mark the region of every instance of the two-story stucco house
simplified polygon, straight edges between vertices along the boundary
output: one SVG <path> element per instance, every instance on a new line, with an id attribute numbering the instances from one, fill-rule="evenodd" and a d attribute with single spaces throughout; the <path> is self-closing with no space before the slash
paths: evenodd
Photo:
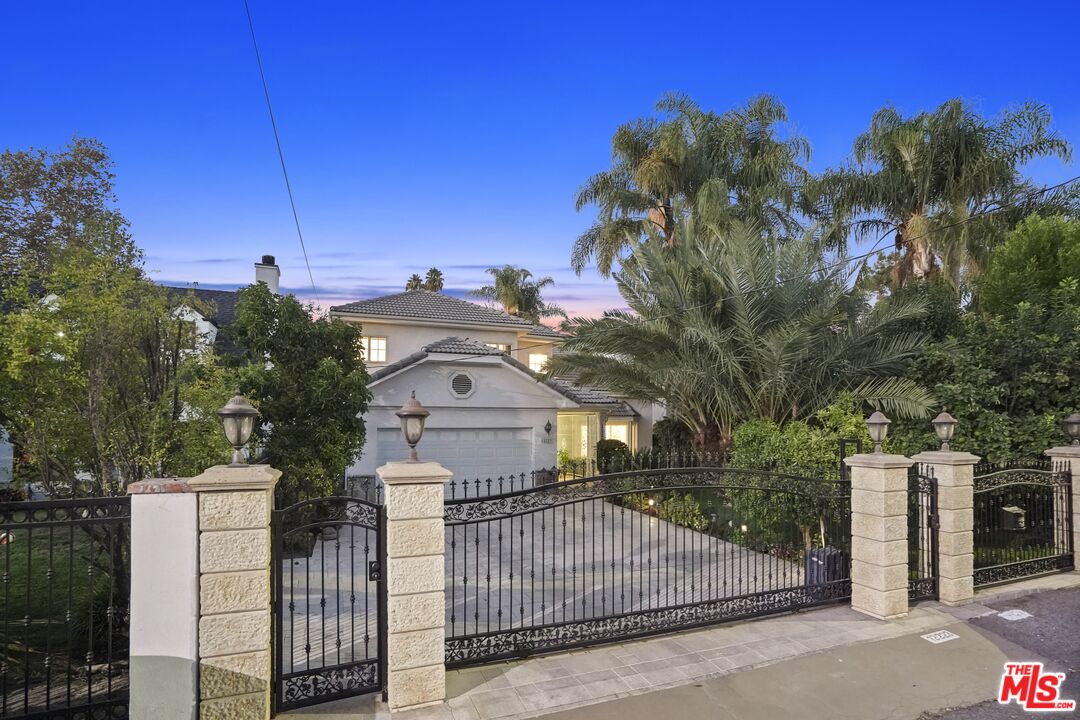
<path id="1" fill-rule="evenodd" d="M 593 458 L 597 441 L 604 437 L 622 440 L 632 448 L 651 443 L 652 424 L 661 411 L 651 403 L 621 399 L 599 389 L 583 387 L 562 379 L 541 380 L 538 375 L 564 338 L 551 329 L 494 309 L 435 292 L 416 290 L 331 307 L 331 316 L 362 325 L 364 355 L 372 378 L 369 386 L 373 396 L 366 416 L 368 438 L 361 457 L 348 474 L 372 476 L 378 465 L 407 457 L 396 412 L 412 391 L 431 413 L 419 450 L 422 458 L 438 461 L 463 479 L 485 479 L 555 467 L 559 459 Z"/>

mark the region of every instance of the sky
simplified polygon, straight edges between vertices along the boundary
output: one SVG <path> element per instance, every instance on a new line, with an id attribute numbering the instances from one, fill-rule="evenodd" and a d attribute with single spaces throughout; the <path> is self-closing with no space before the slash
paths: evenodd
<path id="1" fill-rule="evenodd" d="M 610 166 L 610 137 L 619 124 L 650 113 L 665 91 L 686 92 L 706 109 L 727 110 L 762 92 L 776 95 L 787 107 L 793 127 L 811 141 L 813 171 L 841 164 L 876 109 L 891 103 L 907 115 L 960 95 L 988 115 L 1030 98 L 1051 106 L 1058 131 L 1080 143 L 1080 85 L 1076 55 L 1080 2 L 788 3 L 659 3 L 280 2 L 249 0 L 315 284 L 309 282 L 286 194 L 242 0 L 167 2 L 37 2 L 0 7 L 5 46 L 0 63 L 6 86 L 0 102 L 0 148 L 61 147 L 75 134 L 99 138 L 109 147 L 115 166 L 117 195 L 155 281 L 230 289 L 253 281 L 253 264 L 263 253 L 277 256 L 284 288 L 324 306 L 401 290 L 409 275 L 437 265 L 446 275 L 447 291 L 459 296 L 485 283 L 485 267 L 512 263 L 557 281 L 546 297 L 576 315 L 623 305 L 613 284 L 589 269 L 578 278 L 569 267 L 570 246 L 595 215 L 574 210 L 574 193 L 587 176 Z M 1028 171 L 1037 181 L 1054 184 L 1080 172 L 1055 160 L 1035 163 Z"/>

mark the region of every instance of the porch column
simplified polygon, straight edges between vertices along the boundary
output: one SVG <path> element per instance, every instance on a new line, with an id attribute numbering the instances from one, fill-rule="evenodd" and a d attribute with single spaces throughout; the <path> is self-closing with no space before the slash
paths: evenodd
<path id="1" fill-rule="evenodd" d="M 908 575 L 907 504 L 908 470 L 914 461 L 904 456 L 879 453 L 851 455 L 845 461 L 850 469 L 852 519 L 852 609 L 879 619 L 891 619 L 905 616 L 908 611 Z"/>
<path id="2" fill-rule="evenodd" d="M 435 462 L 392 462 L 378 468 L 377 472 L 384 485 L 384 502 L 386 522 L 387 652 L 387 702 L 391 712 L 442 702 L 445 698 L 445 596 L 444 511 L 445 485 L 453 474 Z"/>
<path id="3" fill-rule="evenodd" d="M 198 706 L 198 522 L 196 497 L 185 480 L 151 480 L 130 484 L 127 491 L 131 496 L 130 684 L 129 715 L 132 720 L 195 720 Z"/>
<path id="4" fill-rule="evenodd" d="M 270 715 L 271 665 L 270 517 L 273 501 L 273 487 L 282 473 L 266 465 L 249 465 L 240 467 L 215 466 L 188 482 L 198 497 L 199 549 L 199 602 L 198 625 L 200 720 L 264 720 Z"/>
<path id="5" fill-rule="evenodd" d="M 1063 528 L 1062 533 L 1066 542 L 1071 541 L 1070 549 L 1073 553 L 1074 567 L 1073 572 L 1080 572 L 1080 563 L 1076 562 L 1077 553 L 1080 549 L 1080 446 L 1063 446 L 1046 450 L 1045 454 L 1054 460 L 1068 463 L 1071 476 L 1071 538 L 1067 529 Z M 1055 525 L 1068 517 L 1068 508 L 1059 508 L 1061 500 L 1055 492 Z M 1055 526 L 1055 539 L 1060 534 Z"/>
<path id="6" fill-rule="evenodd" d="M 980 457 L 964 452 L 930 451 L 917 454 L 911 459 L 931 466 L 937 486 L 938 524 L 937 580 L 939 601 L 951 607 L 966 604 L 973 600 L 973 471 Z"/>

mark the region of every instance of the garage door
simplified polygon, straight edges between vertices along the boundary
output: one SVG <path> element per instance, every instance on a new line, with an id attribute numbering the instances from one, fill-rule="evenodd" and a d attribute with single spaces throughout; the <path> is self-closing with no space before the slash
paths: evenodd
<path id="1" fill-rule="evenodd" d="M 533 468 L 532 430 L 528 428 L 511 428 L 449 429 L 427 428 L 418 447 L 419 457 L 423 460 L 434 460 L 453 472 L 456 480 L 497 478 L 532 472 Z M 398 429 L 379 429 L 378 434 L 378 455 L 380 463 L 407 458 L 407 447 Z"/>

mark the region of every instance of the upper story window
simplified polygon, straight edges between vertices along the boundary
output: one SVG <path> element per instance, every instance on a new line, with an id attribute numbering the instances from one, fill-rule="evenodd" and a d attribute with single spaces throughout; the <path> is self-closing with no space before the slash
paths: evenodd
<path id="1" fill-rule="evenodd" d="M 531 370 L 538 373 L 543 372 L 548 359 L 548 355 L 543 353 L 530 353 L 528 356 L 528 365 Z"/>
<path id="2" fill-rule="evenodd" d="M 505 353 L 509 353 L 510 349 L 510 345 L 503 343 L 484 343 L 489 347 L 493 348 Z"/>
<path id="3" fill-rule="evenodd" d="M 361 339 L 361 345 L 364 357 L 367 362 L 374 363 L 382 363 L 386 362 L 387 354 L 387 337 L 375 337 L 363 336 Z"/>

